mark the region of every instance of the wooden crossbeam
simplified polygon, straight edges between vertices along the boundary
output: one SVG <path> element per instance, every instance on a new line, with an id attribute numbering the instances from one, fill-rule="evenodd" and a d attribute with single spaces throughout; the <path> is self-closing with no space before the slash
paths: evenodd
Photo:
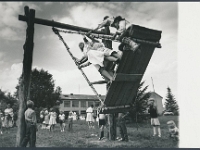
<path id="1" fill-rule="evenodd" d="M 120 81 L 118 82 L 123 81 L 133 82 L 139 79 L 144 75 L 142 74 L 129 74 L 117 73 L 115 77 L 114 81 Z"/>
<path id="2" fill-rule="evenodd" d="M 105 80 L 99 80 L 101 81 L 96 81 L 90 83 L 92 84 L 106 84 L 108 82 Z"/>
<path id="3" fill-rule="evenodd" d="M 127 107 L 111 107 L 107 108 L 102 111 L 103 114 L 110 114 L 123 112 L 127 112 L 131 110 L 132 109 L 134 109 L 130 106 L 125 106 Z"/>
<path id="4" fill-rule="evenodd" d="M 35 18 L 34 21 L 34 23 L 47 26 L 55 27 L 65 29 L 77 31 L 81 31 L 86 32 L 93 30 L 92 29 L 80 27 L 71 25 L 58 22 L 52 20 L 48 20 L 39 18 Z M 19 14 L 18 19 L 21 21 L 26 21 L 29 19 L 26 16 L 20 15 Z M 102 34 L 111 35 L 113 34 L 107 34 L 103 32 L 99 31 L 93 31 L 92 33 Z"/>

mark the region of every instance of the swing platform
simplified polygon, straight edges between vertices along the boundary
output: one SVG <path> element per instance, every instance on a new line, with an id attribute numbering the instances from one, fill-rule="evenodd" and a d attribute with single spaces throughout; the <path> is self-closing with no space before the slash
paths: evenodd
<path id="1" fill-rule="evenodd" d="M 146 69 L 153 54 L 154 50 L 156 46 L 152 45 L 147 43 L 140 43 L 140 47 L 135 51 L 129 50 L 124 50 L 123 53 L 122 58 L 117 69 L 115 74 L 114 75 L 114 80 L 111 84 L 107 92 L 104 102 L 106 109 L 104 109 L 103 113 L 112 113 L 128 111 L 131 107 L 134 102 L 137 95 L 138 88 L 139 86 Z M 148 37 L 148 41 L 160 42 L 159 41 L 161 37 L 161 31 L 154 30 L 145 28 L 143 27 L 137 26 L 133 27 L 132 34 L 131 38 L 134 38 L 143 40 L 147 37 Z"/>

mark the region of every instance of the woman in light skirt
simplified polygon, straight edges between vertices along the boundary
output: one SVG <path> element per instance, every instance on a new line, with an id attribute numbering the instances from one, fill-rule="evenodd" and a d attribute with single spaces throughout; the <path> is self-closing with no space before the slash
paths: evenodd
<path id="1" fill-rule="evenodd" d="M 51 108 L 50 111 L 49 115 L 50 113 L 50 118 L 49 122 L 50 128 L 49 130 L 50 132 L 54 130 L 55 125 L 57 124 L 56 120 L 57 116 L 57 112 L 56 114 L 55 109 Z"/>

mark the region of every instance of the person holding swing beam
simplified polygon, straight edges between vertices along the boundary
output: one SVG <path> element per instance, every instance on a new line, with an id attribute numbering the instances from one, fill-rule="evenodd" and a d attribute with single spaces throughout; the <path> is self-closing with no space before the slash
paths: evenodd
<path id="1" fill-rule="evenodd" d="M 139 48 L 140 44 L 138 44 L 132 40 L 131 41 L 132 33 L 132 24 L 128 22 L 125 18 L 123 18 L 120 16 L 113 17 L 105 16 L 103 22 L 102 22 L 93 30 L 91 30 L 87 33 L 89 34 L 101 28 L 106 26 L 110 26 L 116 29 L 115 35 L 114 33 L 112 40 L 113 39 L 118 40 L 122 43 L 119 46 L 119 50 L 124 51 L 122 50 L 129 49 L 135 51 Z"/>

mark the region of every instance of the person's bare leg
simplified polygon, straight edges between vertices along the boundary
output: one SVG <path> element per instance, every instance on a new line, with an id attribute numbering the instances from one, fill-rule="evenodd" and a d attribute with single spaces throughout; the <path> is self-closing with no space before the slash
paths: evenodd
<path id="1" fill-rule="evenodd" d="M 121 55 L 114 51 L 111 55 L 112 56 L 114 56 L 116 58 L 121 59 Z"/>
<path id="2" fill-rule="evenodd" d="M 117 58 L 113 56 L 106 56 L 105 59 L 112 62 L 116 62 L 119 58 Z"/>
<path id="3" fill-rule="evenodd" d="M 110 80 L 108 81 L 113 81 L 113 77 L 103 68 L 101 67 L 99 70 L 99 71 L 103 77 L 107 78 L 108 79 Z"/>

